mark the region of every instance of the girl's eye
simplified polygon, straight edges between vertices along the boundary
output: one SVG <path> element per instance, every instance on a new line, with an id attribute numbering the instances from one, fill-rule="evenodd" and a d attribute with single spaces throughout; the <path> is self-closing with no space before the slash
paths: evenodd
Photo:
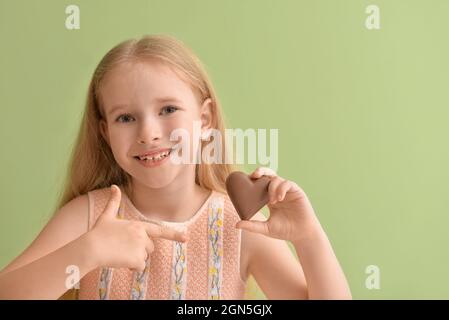
<path id="1" fill-rule="evenodd" d="M 161 114 L 168 114 L 176 112 L 176 111 L 180 109 L 174 106 L 167 106 L 162 109 Z"/>
<path id="2" fill-rule="evenodd" d="M 133 118 L 128 114 L 122 114 L 124 115 L 120 115 L 116 120 L 118 122 L 129 122 L 130 120 L 130 118 Z"/>

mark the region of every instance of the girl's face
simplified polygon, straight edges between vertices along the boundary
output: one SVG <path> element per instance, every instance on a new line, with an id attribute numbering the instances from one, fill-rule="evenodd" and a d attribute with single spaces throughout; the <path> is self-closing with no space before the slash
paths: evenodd
<path id="1" fill-rule="evenodd" d="M 210 128 L 211 116 L 211 102 L 209 98 L 200 105 L 190 86 L 185 82 L 165 64 L 158 62 L 135 62 L 133 63 L 122 63 L 107 73 L 100 86 L 100 93 L 103 109 L 106 119 L 100 121 L 100 130 L 103 136 L 110 146 L 115 159 L 122 169 L 133 177 L 133 183 L 138 182 L 150 188 L 161 188 L 169 185 L 175 180 L 181 182 L 183 178 L 192 180 L 191 170 L 195 170 L 195 164 L 188 164 L 176 165 L 168 157 L 157 166 L 145 165 L 135 157 L 159 149 L 170 149 L 180 141 L 170 141 L 170 135 L 173 130 L 181 128 L 189 132 L 191 147 L 193 136 L 193 121 L 202 121 L 202 130 Z"/>

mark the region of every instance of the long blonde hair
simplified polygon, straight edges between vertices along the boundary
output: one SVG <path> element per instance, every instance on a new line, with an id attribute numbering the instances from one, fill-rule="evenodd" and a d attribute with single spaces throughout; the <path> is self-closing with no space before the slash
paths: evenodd
<path id="1" fill-rule="evenodd" d="M 64 187 L 58 201 L 57 211 L 71 200 L 92 190 L 108 187 L 112 184 L 122 185 L 128 195 L 130 191 L 130 175 L 121 168 L 116 162 L 108 144 L 101 135 L 99 122 L 104 116 L 98 92 L 101 82 L 107 72 L 119 63 L 155 59 L 168 65 L 181 74 L 189 83 L 201 102 L 210 97 L 212 103 L 212 127 L 220 131 L 222 135 L 222 155 L 226 154 L 225 136 L 224 132 L 225 126 L 219 102 L 211 82 L 202 64 L 193 52 L 180 41 L 172 37 L 164 35 L 151 35 L 140 38 L 124 41 L 113 48 L 104 56 L 95 70 L 89 85 L 85 109 L 80 129 L 71 155 Z M 225 192 L 225 181 L 230 172 L 234 171 L 234 166 L 226 163 L 214 164 L 201 163 L 196 165 L 196 173 L 195 182 L 200 186 L 210 190 Z M 208 141 L 201 141 L 202 149 Z"/>

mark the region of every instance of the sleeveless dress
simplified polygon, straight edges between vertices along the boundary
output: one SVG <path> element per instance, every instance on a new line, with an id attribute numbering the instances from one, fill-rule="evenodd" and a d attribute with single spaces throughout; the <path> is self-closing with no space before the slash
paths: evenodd
<path id="1" fill-rule="evenodd" d="M 159 223 L 187 232 L 189 240 L 185 243 L 161 239 L 154 239 L 154 249 L 143 272 L 132 271 L 126 268 L 98 268 L 85 275 L 80 282 L 78 299 L 117 299 L 126 300 L 163 299 L 187 300 L 196 299 L 243 299 L 245 294 L 246 282 L 241 279 L 240 272 L 240 253 L 241 231 L 234 226 L 240 219 L 232 203 L 227 195 L 212 190 L 210 195 L 193 217 L 184 222 L 173 222 L 159 221 Z M 88 192 L 89 206 L 89 231 L 93 226 L 96 220 L 104 209 L 110 196 L 110 188 L 105 188 Z M 122 188 L 122 197 L 118 217 L 122 219 L 145 221 L 150 221 L 136 209 Z"/>

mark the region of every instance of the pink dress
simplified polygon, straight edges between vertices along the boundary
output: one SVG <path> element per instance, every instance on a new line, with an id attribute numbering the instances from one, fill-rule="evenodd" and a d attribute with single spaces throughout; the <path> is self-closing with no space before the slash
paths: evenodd
<path id="1" fill-rule="evenodd" d="M 111 268 L 99 268 L 92 271 L 83 277 L 80 282 L 79 299 L 129 299 L 133 300 L 156 299 L 244 299 L 246 283 L 240 278 L 240 253 L 241 231 L 235 228 L 235 224 L 240 219 L 227 195 L 217 192 L 213 190 L 207 200 L 191 219 L 185 222 L 161 222 L 177 230 L 186 230 L 189 238 L 188 242 L 183 243 L 161 239 L 154 239 L 155 248 L 143 272 L 134 272 L 126 268 L 117 269 Z M 110 195 L 110 188 L 96 189 L 88 193 L 89 203 L 89 230 L 94 225 L 96 220 L 105 207 Z M 146 221 L 150 221 L 136 209 L 122 188 L 122 198 L 118 216 L 123 219 Z"/>

